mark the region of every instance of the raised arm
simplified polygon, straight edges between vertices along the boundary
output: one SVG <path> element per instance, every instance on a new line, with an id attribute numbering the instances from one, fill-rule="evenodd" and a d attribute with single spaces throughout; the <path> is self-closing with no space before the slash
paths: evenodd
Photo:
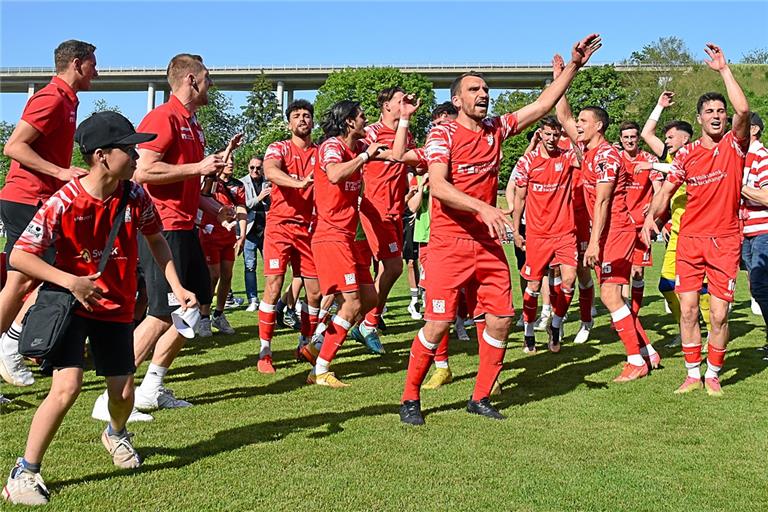
<path id="1" fill-rule="evenodd" d="M 541 94 L 534 102 L 517 111 L 518 129 L 521 130 L 537 121 L 549 112 L 563 95 L 574 78 L 579 68 L 586 64 L 591 56 L 601 45 L 601 37 L 597 34 L 591 34 L 575 44 L 571 53 L 571 61 L 564 67 L 559 75 Z"/>
<path id="2" fill-rule="evenodd" d="M 706 46 L 705 51 L 711 60 L 705 60 L 706 64 L 712 69 L 719 72 L 724 83 L 729 100 L 734 111 L 732 125 L 732 129 L 737 139 L 742 142 L 742 146 L 745 150 L 749 144 L 749 134 L 750 124 L 749 107 L 747 99 L 738 83 L 732 73 L 721 48 L 709 42 Z"/>
<path id="3" fill-rule="evenodd" d="M 674 104 L 674 92 L 668 91 L 663 91 L 659 98 L 656 106 L 644 125 L 641 132 L 641 137 L 649 147 L 660 159 L 664 154 L 666 147 L 664 143 L 655 133 L 657 124 L 664 109 Z"/>

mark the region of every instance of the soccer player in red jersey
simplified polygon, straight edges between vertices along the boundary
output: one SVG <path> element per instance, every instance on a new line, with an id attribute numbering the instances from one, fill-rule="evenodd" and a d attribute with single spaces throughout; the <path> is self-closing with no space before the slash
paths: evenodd
<path id="1" fill-rule="evenodd" d="M 302 310 L 301 331 L 298 352 L 313 365 L 319 351 L 310 341 L 317 325 L 321 296 L 314 259 L 312 255 L 310 226 L 313 220 L 314 200 L 313 174 L 317 164 L 317 146 L 312 142 L 311 133 L 314 126 L 314 107 L 306 100 L 297 100 L 287 106 L 286 115 L 291 136 L 289 140 L 274 143 L 269 146 L 264 158 L 265 176 L 272 183 L 271 204 L 266 224 L 264 255 L 266 285 L 259 307 L 259 335 L 261 344 L 257 369 L 262 373 L 274 373 L 271 346 L 275 323 L 275 306 L 279 298 L 288 264 L 291 264 L 293 276 L 303 278 L 307 301 Z"/>
<path id="2" fill-rule="evenodd" d="M 589 243 L 591 228 L 589 214 L 585 202 L 581 166 L 573 168 L 572 187 L 574 216 L 578 254 L 577 269 L 577 277 L 579 289 L 579 305 L 581 325 L 574 338 L 574 344 L 584 344 L 589 338 L 593 324 L 594 285 L 590 268 L 585 265 L 584 254 Z M 574 151 L 580 151 L 579 146 L 574 146 Z M 584 157 L 580 156 L 580 160 Z"/>
<path id="3" fill-rule="evenodd" d="M 558 117 L 569 136 L 580 144 L 583 155 L 581 170 L 586 204 L 592 223 L 589 243 L 584 254 L 584 265 L 595 268 L 600 285 L 601 300 L 608 310 L 627 354 L 627 360 L 620 374 L 613 382 L 628 382 L 645 376 L 650 372 L 643 355 L 649 359 L 651 366 L 657 367 L 661 358 L 650 344 L 643 342 L 647 339 L 639 320 L 625 303 L 622 294 L 622 286 L 629 284 L 636 233 L 626 202 L 626 188 L 630 178 L 618 150 L 605 139 L 605 132 L 609 124 L 609 117 L 604 109 L 594 106 L 584 108 L 579 114 L 578 119 L 574 119 L 567 101 L 564 96 L 557 104 Z"/>
<path id="4" fill-rule="evenodd" d="M 490 403 L 489 394 L 500 372 L 513 314 L 509 266 L 500 241 L 506 240 L 511 221 L 503 211 L 495 207 L 502 142 L 543 117 L 563 94 L 579 69 L 600 46 L 600 36 L 592 34 L 573 46 L 571 62 L 536 101 L 513 113 L 487 118 L 490 97 L 485 80 L 476 73 L 467 73 L 458 77 L 451 86 L 451 98 L 459 113 L 455 121 L 433 128 L 428 137 L 426 148 L 433 201 L 427 270 L 425 325 L 414 338 L 400 410 L 400 421 L 417 426 L 424 423 L 420 405 L 420 386 L 434 358 L 439 341 L 447 332 L 456 315 L 458 296 L 462 287 L 475 286 L 477 302 L 472 316 L 485 313 L 485 327 L 479 342 L 479 367 L 474 391 L 468 402 L 468 412 L 498 419 L 504 418 Z"/>
<path id="5" fill-rule="evenodd" d="M 46 504 L 50 496 L 39 473 L 42 459 L 64 418 L 79 394 L 83 380 L 85 342 L 88 337 L 97 375 L 105 376 L 109 397 L 109 422 L 101 437 L 116 466 L 123 468 L 138 468 L 142 462 L 125 428 L 134 400 L 133 375 L 135 371 L 133 348 L 133 321 L 137 287 L 138 233 L 143 233 L 153 256 L 164 272 L 178 301 L 188 307 L 196 306 L 195 296 L 181 285 L 175 270 L 168 245 L 160 233 L 161 223 L 152 201 L 142 188 L 130 181 L 138 160 L 135 144 L 155 139 L 153 133 L 136 133 L 128 120 L 114 112 L 100 112 L 88 118 L 79 126 L 75 137 L 90 170 L 83 178 L 76 177 L 52 195 L 40 209 L 16 243 L 11 254 L 11 263 L 28 276 L 69 290 L 82 305 L 74 311 L 71 321 L 55 351 L 48 357 L 54 369 L 50 391 L 35 413 L 29 431 L 24 456 L 18 459 L 3 490 L 3 497 L 12 503 L 33 505 Z M 104 271 L 99 274 L 98 269 L 104 247 L 126 191 L 127 201 L 124 216 Z M 56 266 L 45 261 L 46 250 L 55 244 Z"/>
<path id="6" fill-rule="evenodd" d="M 69 40 L 60 44 L 54 51 L 56 74 L 48 85 L 33 95 L 27 102 L 21 118 L 4 147 L 3 153 L 12 160 L 3 189 L 0 193 L 0 217 L 6 230 L 5 252 L 7 261 L 15 242 L 21 235 L 41 205 L 66 182 L 85 173 L 83 169 L 71 167 L 71 161 L 78 103 L 77 92 L 90 90 L 92 80 L 99 75 L 96 69 L 95 46 L 81 41 Z M 0 359 L 0 376 L 9 383 L 18 386 L 27 386 L 34 383 L 34 379 L 18 352 L 18 344 L 23 316 L 36 299 L 34 294 L 25 302 L 24 297 L 37 286 L 38 282 L 9 266 L 5 285 L 0 292 Z M 54 250 L 50 249 L 46 255 L 46 262 L 53 263 Z"/>
<path id="7" fill-rule="evenodd" d="M 676 154 L 666 181 L 654 198 L 643 228 L 644 238 L 650 243 L 651 233 L 658 233 L 656 219 L 666 208 L 674 191 L 682 184 L 686 183 L 687 206 L 681 220 L 676 259 L 676 291 L 680 297 L 681 311 L 680 331 L 688 375 L 676 392 L 685 393 L 702 388 L 700 371 L 701 355 L 701 336 L 698 318 L 699 293 L 706 275 L 710 296 L 710 323 L 709 344 L 704 385 L 709 395 L 722 396 L 718 375 L 723 366 L 728 338 L 728 310 L 733 298 L 738 271 L 742 239 L 739 212 L 745 156 L 749 145 L 750 116 L 747 99 L 731 71 L 721 49 L 710 42 L 705 50 L 710 59 L 705 62 L 721 76 L 734 111 L 731 131 L 727 130 L 727 101 L 720 93 L 705 93 L 697 101 L 697 119 L 703 132 L 699 139 L 681 148 Z"/>
<path id="8" fill-rule="evenodd" d="M 354 240 L 359 220 L 363 166 L 367 161 L 387 157 L 389 152 L 383 144 L 376 142 L 366 145 L 362 140 L 365 136 L 365 115 L 357 102 L 345 100 L 333 105 L 326 114 L 321 125 L 326 139 L 318 148 L 318 168 L 314 175 L 317 222 L 311 245 L 322 295 L 334 295 L 339 309 L 329 323 L 314 367 L 307 379 L 307 383 L 339 388 L 347 386 L 329 370 L 329 365 L 355 321 L 376 305 L 377 297 L 369 265 Z"/>
<path id="9" fill-rule="evenodd" d="M 408 188 L 406 163 L 388 160 L 374 160 L 366 163 L 363 170 L 364 196 L 367 200 L 360 207 L 361 224 L 374 259 L 380 268 L 375 281 L 378 295 L 378 302 L 375 308 L 368 312 L 360 325 L 353 328 L 350 333 L 356 340 L 370 347 L 374 352 L 383 353 L 376 329 L 385 306 L 389 292 L 403 271 L 403 214 L 405 207 L 405 198 Z M 406 150 L 415 148 L 413 138 L 408 129 L 408 119 L 400 119 L 405 92 L 400 86 L 385 88 L 379 93 L 377 101 L 380 109 L 380 120 L 365 127 L 366 143 L 378 142 L 392 148 L 398 131 L 402 128 L 406 133 Z"/>
<path id="10" fill-rule="evenodd" d="M 651 168 L 649 164 L 657 163 L 658 159 L 650 153 L 639 148 L 639 139 L 640 127 L 635 121 L 626 121 L 620 125 L 619 130 L 622 149 L 621 154 L 624 166 L 628 169 L 630 179 L 627 186 L 626 200 L 630 215 L 636 227 L 637 235 L 632 260 L 631 285 L 631 294 L 625 294 L 631 297 L 631 307 L 633 314 L 637 316 L 643 301 L 644 289 L 644 269 L 653 265 L 651 248 L 642 238 L 640 232 L 654 193 L 659 190 L 664 179 L 664 174 Z M 639 166 L 640 162 L 646 165 Z"/>
<path id="11" fill-rule="evenodd" d="M 171 59 L 167 71 L 171 94 L 169 101 L 148 113 L 139 125 L 139 129 L 159 134 L 155 140 L 139 145 L 139 161 L 134 180 L 143 185 L 157 207 L 163 226 L 163 235 L 168 242 L 182 283 L 194 292 L 202 305 L 210 305 L 212 298 L 209 274 L 195 224 L 198 209 L 217 215 L 218 219 L 231 221 L 235 215 L 232 209 L 221 205 L 211 198 L 201 197 L 200 177 L 217 175 L 225 166 L 222 154 L 204 155 L 204 135 L 195 114 L 198 108 L 208 103 L 208 90 L 212 83 L 208 70 L 199 55 L 179 54 Z M 176 398 L 163 384 L 164 376 L 186 341 L 172 325 L 170 314 L 180 306 L 174 297 L 162 271 L 150 257 L 145 244 L 140 244 L 140 253 L 149 298 L 148 315 L 134 331 L 134 347 L 137 366 L 152 352 L 152 358 L 148 370 L 136 393 L 136 407 L 141 410 L 186 407 L 191 403 Z M 236 142 L 234 137 L 229 146 L 229 153 L 235 149 Z"/>
<path id="12" fill-rule="evenodd" d="M 235 330 L 230 325 L 224 313 L 225 303 L 230 290 L 235 258 L 241 252 L 245 241 L 247 224 L 246 219 L 247 215 L 245 191 L 242 182 L 232 178 L 234 167 L 234 157 L 230 154 L 225 167 L 215 179 L 209 178 L 204 181 L 204 189 L 211 180 L 210 189 L 203 194 L 212 197 L 220 204 L 235 209 L 236 215 L 235 220 L 222 222 L 210 212 L 203 212 L 200 224 L 200 241 L 211 279 L 211 293 L 216 295 L 216 308 L 211 315 L 211 304 L 201 306 L 201 324 L 197 334 L 202 337 L 212 335 L 211 326 L 224 334 L 234 334 Z M 236 231 L 236 226 L 239 230 L 239 237 Z"/>
<path id="13" fill-rule="evenodd" d="M 536 318 L 541 280 L 548 274 L 550 266 L 559 266 L 562 283 L 553 305 L 554 312 L 551 325 L 546 325 L 549 338 L 548 348 L 555 353 L 560 350 L 562 323 L 573 296 L 578 254 L 573 213 L 571 185 L 573 167 L 579 165 L 575 151 L 571 149 L 563 150 L 559 144 L 563 128 L 554 116 L 547 116 L 540 121 L 539 133 L 540 143 L 518 161 L 513 173 L 515 188 L 513 214 L 514 242 L 517 247 L 526 251 L 526 260 L 520 274 L 528 281 L 523 297 L 524 339 L 529 352 L 535 351 L 534 323 Z M 520 233 L 523 210 L 528 218 L 525 238 Z"/>

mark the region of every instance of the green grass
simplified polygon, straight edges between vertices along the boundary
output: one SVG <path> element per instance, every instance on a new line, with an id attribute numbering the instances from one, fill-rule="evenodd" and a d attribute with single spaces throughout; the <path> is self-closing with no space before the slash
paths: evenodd
<path id="1" fill-rule="evenodd" d="M 472 388 L 477 362 L 477 344 L 451 341 L 451 364 L 456 380 L 452 385 L 421 395 L 427 423 L 422 429 L 401 426 L 396 414 L 411 342 L 419 324 L 407 317 L 408 284 L 401 278 L 390 297 L 385 357 L 368 356 L 359 344 L 347 341 L 332 368 L 352 387 L 340 391 L 304 385 L 309 365 L 293 362 L 296 333 L 280 330 L 274 344 L 277 375 L 266 376 L 256 373 L 257 317 L 242 310 L 229 315 L 239 334 L 189 342 L 170 372 L 167 384 L 196 407 L 156 413 L 152 424 L 130 424 L 136 445 L 146 460 L 140 471 L 122 471 L 113 467 L 98 438 L 103 425 L 90 419 L 91 406 L 104 385 L 92 372 L 87 373 L 83 393 L 64 422 L 45 459 L 43 473 L 53 494 L 49 510 L 423 510 L 756 511 L 768 509 L 766 458 L 768 451 L 768 378 L 758 348 L 764 340 L 762 320 L 751 314 L 742 276 L 732 317 L 732 338 L 723 375 L 725 398 L 713 399 L 702 392 L 682 397 L 671 394 L 685 376 L 680 352 L 661 348 L 665 368 L 636 383 L 613 385 L 624 352 L 602 309 L 590 343 L 578 347 L 567 343 L 559 354 L 522 355 L 520 331 L 512 334 L 502 377 L 504 392 L 497 405 L 508 418 L 500 422 L 469 415 L 463 410 Z M 26 430 L 50 383 L 41 377 L 32 388 L 2 388 L 15 401 L 0 416 L 0 462 L 8 469 L 23 450 Z M 657 348 L 677 333 L 655 288 L 659 273 L 650 270 L 642 320 Z M 242 265 L 238 266 L 235 289 L 242 295 Z M 572 340 L 577 321 L 566 325 L 566 334 Z M 658 266 L 663 248 L 656 244 L 654 252 Z M 521 306 L 518 289 L 515 304 Z"/>

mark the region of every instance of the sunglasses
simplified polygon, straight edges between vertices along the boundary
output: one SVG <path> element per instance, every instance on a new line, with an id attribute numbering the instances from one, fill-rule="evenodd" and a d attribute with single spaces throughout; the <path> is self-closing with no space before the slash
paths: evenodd
<path id="1" fill-rule="evenodd" d="M 249 166 L 249 169 L 252 170 L 256 169 L 260 170 L 264 167 L 260 165 L 261 166 Z"/>

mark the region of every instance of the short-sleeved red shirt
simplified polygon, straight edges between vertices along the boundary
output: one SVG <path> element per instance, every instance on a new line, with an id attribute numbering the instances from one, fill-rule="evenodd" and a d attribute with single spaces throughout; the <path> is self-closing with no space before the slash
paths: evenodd
<path id="1" fill-rule="evenodd" d="M 480 131 L 474 132 L 454 121 L 435 127 L 429 133 L 425 147 L 427 158 L 430 165 L 439 163 L 448 165 L 448 181 L 460 191 L 493 206 L 496 204 L 499 168 L 501 157 L 501 144 L 508 137 L 517 133 L 517 115 L 514 113 L 485 119 L 482 123 Z M 431 223 L 431 234 L 466 239 L 491 239 L 490 231 L 477 214 L 454 209 L 436 200 L 432 202 Z"/>
<path id="2" fill-rule="evenodd" d="M 137 263 L 138 259 L 137 232 L 149 235 L 159 233 L 162 227 L 153 202 L 139 185 L 124 181 L 110 196 L 103 200 L 96 199 L 85 191 L 79 179 L 73 179 L 53 194 L 37 213 L 15 245 L 13 250 L 20 250 L 42 257 L 49 245 L 56 244 L 56 267 L 75 276 L 87 276 L 97 272 L 103 249 L 110 232 L 123 191 L 123 186 L 128 183 L 131 188 L 123 225 L 120 229 L 104 271 L 95 283 L 103 290 L 102 298 L 90 312 L 78 307 L 76 314 L 83 317 L 116 322 L 133 322 L 137 287 Z"/>
<path id="3" fill-rule="evenodd" d="M 350 148 L 339 137 L 332 137 L 323 142 L 318 149 L 318 169 L 315 173 L 315 205 L 317 216 L 317 222 L 312 241 L 339 241 L 350 242 L 354 241 L 357 227 L 359 222 L 359 206 L 362 183 L 362 174 L 359 169 L 339 183 L 332 184 L 326 175 L 326 168 L 328 164 L 347 162 L 353 159 L 367 147 L 363 141 L 358 140 L 354 149 Z"/>
<path id="4" fill-rule="evenodd" d="M 41 158 L 62 168 L 70 168 L 74 144 L 78 100 L 75 92 L 66 82 L 55 76 L 51 82 L 29 99 L 20 118 L 38 131 L 40 136 L 30 145 Z M 29 169 L 12 160 L 7 178 L 0 195 L 1 200 L 36 206 L 44 202 L 65 183 L 57 178 Z"/>
<path id="5" fill-rule="evenodd" d="M 583 150 L 584 156 L 582 164 L 582 180 L 585 196 L 585 200 L 590 219 L 594 220 L 594 209 L 596 198 L 597 185 L 603 183 L 613 183 L 614 187 L 607 219 L 601 236 L 606 237 L 611 230 L 617 232 L 635 230 L 635 226 L 630 217 L 626 201 L 626 189 L 630 178 L 618 150 L 607 141 L 603 141 L 594 148 L 587 150 L 585 146 Z"/>
<path id="6" fill-rule="evenodd" d="M 545 156 L 542 147 L 538 146 L 520 158 L 513 172 L 516 187 L 527 188 L 526 211 L 526 234 L 542 237 L 559 237 L 574 231 L 575 227 L 571 188 L 573 164 L 576 158 L 573 150 L 561 151 L 557 155 Z"/>
<path id="7" fill-rule="evenodd" d="M 139 148 L 163 154 L 162 161 L 168 164 L 175 165 L 197 163 L 203 160 L 205 143 L 203 131 L 196 119 L 175 96 L 171 95 L 169 101 L 148 113 L 139 125 L 137 131 L 157 134 L 157 138 L 149 142 L 140 144 Z M 167 184 L 146 184 L 145 188 L 155 202 L 165 231 L 194 229 L 200 199 L 200 177 L 194 176 L 179 182 Z"/>
<path id="8" fill-rule="evenodd" d="M 759 190 L 768 188 L 768 151 L 758 139 L 750 144 L 749 150 L 746 156 L 743 181 L 744 186 Z M 768 233 L 768 206 L 742 197 L 742 207 L 741 214 L 743 222 L 743 233 L 745 237 L 752 237 Z"/>
<path id="9" fill-rule="evenodd" d="M 246 207 L 246 202 L 244 185 L 238 180 L 230 180 L 228 183 L 218 178 L 212 190 L 212 197 L 223 206 L 238 207 L 236 206 Z M 201 228 L 210 238 L 223 243 L 231 242 L 233 245 L 236 240 L 236 234 L 235 227 L 228 229 L 218 221 L 217 216 L 207 212 L 203 212 L 201 223 Z"/>
<path id="10" fill-rule="evenodd" d="M 267 217 L 267 225 L 273 226 L 287 223 L 300 224 L 308 227 L 311 223 L 314 209 L 314 185 L 310 184 L 307 188 L 303 189 L 290 188 L 273 185 L 271 195 L 271 201 L 269 213 Z M 275 160 L 279 162 L 283 171 L 294 179 L 301 180 L 314 172 L 317 164 L 317 154 L 318 148 L 314 143 L 303 150 L 289 140 L 272 143 L 265 152 L 264 161 Z"/>
<path id="11" fill-rule="evenodd" d="M 626 199 L 628 208 L 632 219 L 638 229 L 642 227 L 647 209 L 653 197 L 653 182 L 662 182 L 665 176 L 660 172 L 652 169 L 648 170 L 636 171 L 635 166 L 641 162 L 649 162 L 653 163 L 658 162 L 658 158 L 646 151 L 640 150 L 634 159 L 624 151 L 620 152 L 624 165 L 628 172 L 629 180 L 627 186 L 627 192 Z"/>
<path id="12" fill-rule="evenodd" d="M 735 235 L 740 233 L 739 215 L 742 181 L 745 159 L 744 141 L 739 141 L 731 130 L 712 148 L 705 148 L 699 139 L 681 148 L 675 155 L 667 180 L 677 186 L 686 183 L 687 205 L 680 222 L 680 235 L 692 237 L 706 237 Z"/>
<path id="13" fill-rule="evenodd" d="M 363 171 L 364 195 L 381 215 L 400 216 L 405 208 L 405 195 L 407 191 L 407 166 L 401 163 L 379 160 L 371 160 L 365 164 Z M 377 122 L 365 127 L 366 136 L 365 141 L 368 145 L 376 141 L 392 149 L 397 132 L 381 122 Z M 415 145 L 410 131 L 407 136 L 406 150 L 414 149 Z"/>

